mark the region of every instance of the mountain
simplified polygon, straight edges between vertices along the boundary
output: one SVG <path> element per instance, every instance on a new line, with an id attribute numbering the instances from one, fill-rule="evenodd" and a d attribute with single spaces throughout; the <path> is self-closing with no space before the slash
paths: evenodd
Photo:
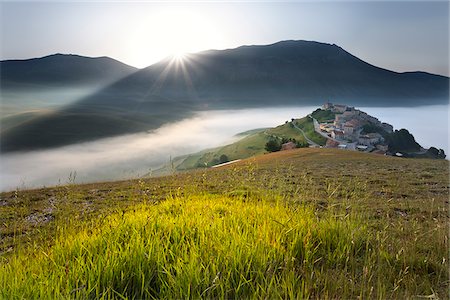
<path id="1" fill-rule="evenodd" d="M 361 60 L 335 45 L 306 41 L 284 41 L 275 44 L 262 46 L 243 46 L 235 49 L 206 51 L 187 55 L 184 59 L 169 58 L 132 74 L 56 112 L 2 132 L 1 151 L 15 151 L 58 146 L 122 134 L 154 129 L 162 125 L 191 115 L 197 110 L 292 105 L 316 105 L 330 99 L 335 102 L 344 101 L 349 104 L 364 106 L 407 106 L 448 103 L 449 78 L 420 72 L 399 73 L 375 67 Z"/>
<path id="2" fill-rule="evenodd" d="M 0 77 L 1 97 L 0 110 L 1 126 L 3 131 L 29 122 L 42 116 L 47 116 L 49 111 L 54 111 L 79 100 L 136 71 L 137 69 L 110 58 L 106 57 L 92 58 L 75 55 L 55 54 L 46 57 L 23 60 L 8 60 L 0 62 Z"/>
<path id="3" fill-rule="evenodd" d="M 108 57 L 102 57 L 94 58 L 68 54 L 55 54 L 39 58 L 20 60 L 6 60 L 0 62 L 0 80 L 2 89 L 22 88 L 32 88 L 55 87 L 93 84 L 110 83 L 126 76 L 136 71 L 137 69 L 127 65 Z"/>

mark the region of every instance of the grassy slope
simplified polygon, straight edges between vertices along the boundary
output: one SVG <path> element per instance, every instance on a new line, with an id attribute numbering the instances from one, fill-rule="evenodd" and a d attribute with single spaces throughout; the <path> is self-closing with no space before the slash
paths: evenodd
<path id="1" fill-rule="evenodd" d="M 269 139 L 274 137 L 279 139 L 286 138 L 293 138 L 300 142 L 307 143 L 300 131 L 288 123 L 276 127 L 263 130 L 258 130 L 255 134 L 248 130 L 249 135 L 232 144 L 221 147 L 206 150 L 196 153 L 187 156 L 182 163 L 178 165 L 177 170 L 186 170 L 195 168 L 206 165 L 214 159 L 218 159 L 221 155 L 225 154 L 230 160 L 242 159 L 266 153 L 265 145 Z M 324 145 L 326 140 L 315 132 L 312 119 L 306 117 L 304 118 L 294 120 L 298 127 L 302 128 L 308 137 L 319 144 Z"/>
<path id="2" fill-rule="evenodd" d="M 106 297 L 110 296 L 183 298 L 188 297 L 291 297 L 350 298 L 363 297 L 398 298 L 433 295 L 443 298 L 448 297 L 448 199 L 449 177 L 447 161 L 404 159 L 328 149 L 301 149 L 264 155 L 225 167 L 145 180 L 98 184 L 65 186 L 39 190 L 2 193 L 0 209 L 1 224 L 0 298 Z"/>

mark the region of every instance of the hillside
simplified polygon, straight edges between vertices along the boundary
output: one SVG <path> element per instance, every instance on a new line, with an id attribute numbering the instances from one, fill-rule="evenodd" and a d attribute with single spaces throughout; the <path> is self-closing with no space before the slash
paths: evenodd
<path id="1" fill-rule="evenodd" d="M 294 139 L 305 147 L 309 146 L 303 135 L 298 129 L 293 127 L 291 123 L 293 122 L 304 131 L 308 138 L 313 140 L 320 145 L 325 145 L 325 139 L 316 133 L 315 134 L 312 119 L 308 117 L 298 119 L 293 119 L 286 123 L 273 128 L 269 128 L 255 131 L 248 131 L 246 135 L 238 134 L 242 138 L 235 142 L 225 146 L 201 151 L 197 153 L 173 159 L 177 170 L 187 170 L 195 168 L 212 166 L 218 164 L 222 155 L 226 156 L 227 160 L 231 161 L 250 157 L 266 153 L 265 145 L 270 140 L 275 139 L 280 141 L 284 139 Z M 168 174 L 168 166 L 159 171 L 163 174 Z"/>
<path id="2" fill-rule="evenodd" d="M 162 125 L 189 116 L 195 111 L 213 109 L 232 109 L 254 107 L 321 104 L 326 99 L 364 106 L 409 106 L 447 103 L 449 81 L 447 77 L 418 72 L 412 73 L 398 73 L 372 66 L 335 45 L 305 41 L 283 41 L 272 45 L 256 46 L 243 46 L 235 49 L 206 51 L 188 55 L 182 60 L 168 58 L 135 73 L 59 111 L 3 133 L 2 152 L 52 147 L 139 131 L 155 129 Z M 63 120 L 69 125 L 65 126 Z"/>
<path id="3" fill-rule="evenodd" d="M 164 175 L 171 174 L 174 170 L 181 171 L 199 168 L 210 167 L 231 161 L 248 158 L 257 155 L 281 150 L 281 144 L 291 141 L 297 144 L 296 148 L 307 147 L 320 147 L 337 148 L 339 144 L 354 143 L 355 151 L 357 146 L 365 146 L 359 142 L 366 143 L 359 137 L 375 133 L 380 134 L 380 140 L 369 144 L 363 151 L 369 152 L 378 151 L 378 154 L 399 155 L 406 157 L 441 159 L 446 157 L 444 150 L 432 147 L 426 150 L 416 142 L 414 136 L 406 129 L 396 130 L 389 124 L 383 123 L 376 118 L 354 108 L 347 112 L 347 119 L 358 123 L 354 129 L 355 133 L 347 135 L 343 139 L 339 138 L 334 145 L 327 143 L 327 138 L 319 134 L 315 131 L 313 119 L 317 120 L 318 124 L 325 124 L 339 130 L 334 124 L 335 118 L 340 120 L 341 124 L 345 123 L 342 112 L 336 112 L 329 109 L 322 109 L 318 108 L 308 116 L 298 119 L 292 119 L 277 127 L 251 130 L 236 135 L 237 141 L 221 147 L 203 150 L 199 152 L 174 158 L 169 164 L 153 172 L 153 174 Z M 271 141 L 276 144 L 275 149 L 269 150 L 266 145 Z"/>
<path id="4" fill-rule="evenodd" d="M 110 83 L 129 75 L 138 70 L 135 68 L 108 57 L 102 57 L 94 58 L 68 54 L 55 54 L 39 58 L 19 60 L 8 60 L 0 61 L 0 81 L 2 89 L 33 89 L 54 88 L 64 86 L 73 86 L 91 84 Z"/>
<path id="5" fill-rule="evenodd" d="M 24 127 L 33 126 L 32 120 L 46 118 L 55 114 L 57 110 L 81 99 L 101 89 L 110 84 L 131 74 L 137 69 L 110 58 L 106 57 L 92 58 L 75 55 L 55 54 L 46 57 L 22 60 L 8 60 L 0 62 L 0 91 L 2 100 L 0 104 L 0 117 L 2 136 L 7 136 L 10 131 L 16 132 L 14 128 L 18 126 Z M 61 126 L 67 131 L 66 125 Z M 15 135 L 21 135 L 19 130 Z M 42 133 L 37 133 L 39 138 Z M 69 134 L 74 134 L 69 130 Z"/>
<path id="6" fill-rule="evenodd" d="M 129 181 L 65 186 L 1 194 L 0 224 L 0 298 L 96 298 L 100 297 L 143 298 L 358 298 L 447 298 L 449 286 L 448 241 L 448 210 L 449 164 L 445 160 L 405 159 L 330 149 L 297 149 L 258 156 L 226 167 L 184 173 L 172 176 Z"/>

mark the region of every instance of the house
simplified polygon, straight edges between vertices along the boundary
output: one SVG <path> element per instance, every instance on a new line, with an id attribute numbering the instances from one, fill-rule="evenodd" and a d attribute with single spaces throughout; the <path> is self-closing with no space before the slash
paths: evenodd
<path id="1" fill-rule="evenodd" d="M 295 143 L 291 142 L 287 142 L 287 143 L 282 144 L 281 148 L 282 152 L 284 150 L 288 150 L 295 149 L 297 147 Z"/>
<path id="2" fill-rule="evenodd" d="M 339 144 L 339 142 L 329 139 L 327 139 L 325 147 L 328 148 L 337 148 Z"/>
<path id="3" fill-rule="evenodd" d="M 377 147 L 376 148 L 379 150 L 386 152 L 388 151 L 388 145 L 379 144 L 375 146 Z"/>
<path id="4" fill-rule="evenodd" d="M 344 137 L 344 132 L 340 130 L 333 130 L 331 133 L 331 137 L 335 139 L 343 139 Z"/>
<path id="5" fill-rule="evenodd" d="M 335 129 L 335 127 L 331 124 L 321 123 L 319 126 L 320 130 L 323 131 L 327 132 L 328 133 L 333 132 L 331 131 Z"/>
<path id="6" fill-rule="evenodd" d="M 335 115 L 334 126 L 339 127 L 341 127 L 342 124 L 345 123 L 346 119 L 342 114 L 337 114 Z"/>
<path id="7" fill-rule="evenodd" d="M 343 127 L 344 135 L 349 136 L 353 135 L 353 134 L 355 131 L 355 127 L 352 122 L 348 122 L 344 123 Z"/>
<path id="8" fill-rule="evenodd" d="M 327 102 L 323 104 L 322 109 L 325 110 L 329 110 L 333 109 L 333 104 L 331 102 Z"/>
<path id="9" fill-rule="evenodd" d="M 359 137 L 358 141 L 360 144 L 370 146 L 378 143 L 384 141 L 384 138 L 378 133 L 368 133 L 370 134 L 362 135 Z"/>
<path id="10" fill-rule="evenodd" d="M 356 128 L 360 126 L 361 122 L 357 119 L 353 118 L 355 119 L 351 119 L 351 120 L 347 122 L 352 125 L 353 125 L 354 128 Z"/>
<path id="11" fill-rule="evenodd" d="M 344 105 L 337 104 L 333 105 L 333 110 L 336 112 L 344 113 L 342 112 L 346 111 L 347 107 L 346 105 L 345 105 Z"/>
<path id="12" fill-rule="evenodd" d="M 352 107 L 347 107 L 345 111 L 341 114 L 346 118 L 350 118 L 354 117 L 357 113 L 357 111 Z"/>

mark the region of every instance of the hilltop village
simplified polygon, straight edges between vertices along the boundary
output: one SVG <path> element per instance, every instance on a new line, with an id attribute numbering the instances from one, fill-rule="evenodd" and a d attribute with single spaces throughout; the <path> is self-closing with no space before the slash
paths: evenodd
<path id="1" fill-rule="evenodd" d="M 414 136 L 406 129 L 394 130 L 393 126 L 351 106 L 339 104 L 335 104 L 327 102 L 320 108 L 308 115 L 310 126 L 309 130 L 307 123 L 301 119 L 291 119 L 291 122 L 285 121 L 289 126 L 298 130 L 302 133 L 305 143 L 298 143 L 295 139 L 286 137 L 286 132 L 278 132 L 285 136 L 271 135 L 283 142 L 277 146 L 276 138 L 267 142 L 265 149 L 270 152 L 282 150 L 289 150 L 294 148 L 307 146 L 315 148 L 336 148 L 357 151 L 368 152 L 376 154 L 404 157 L 429 158 L 442 159 L 446 157 L 444 150 L 433 147 L 426 149 L 416 142 Z M 322 138 L 321 142 L 317 137 Z M 271 132 L 276 133 L 276 130 Z"/>
<path id="2" fill-rule="evenodd" d="M 322 107 L 322 110 L 327 111 L 329 116 L 335 116 L 332 119 L 319 121 L 312 117 L 314 122 L 315 131 L 319 134 L 327 138 L 326 147 L 331 148 L 336 148 L 374 152 L 380 154 L 385 154 L 388 150 L 388 145 L 383 136 L 385 134 L 393 133 L 393 126 L 387 123 L 382 122 L 370 115 L 353 107 L 345 105 L 329 103 L 325 103 Z"/>

